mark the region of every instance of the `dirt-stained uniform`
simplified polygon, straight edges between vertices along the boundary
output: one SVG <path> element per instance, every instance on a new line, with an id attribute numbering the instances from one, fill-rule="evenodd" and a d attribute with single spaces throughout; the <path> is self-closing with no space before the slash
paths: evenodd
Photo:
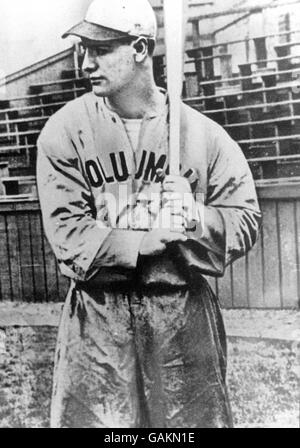
<path id="1" fill-rule="evenodd" d="M 183 103 L 181 113 L 181 174 L 189 180 L 195 197 L 204 201 L 204 226 L 196 225 L 187 235 L 188 260 L 178 256 L 177 246 L 173 244 L 161 256 L 145 257 L 139 256 L 139 248 L 147 230 L 135 228 L 135 216 L 141 209 L 138 199 L 142 193 L 147 197 L 160 189 L 160 181 L 156 173 L 158 168 L 168 171 L 168 100 L 164 106 L 145 116 L 141 126 L 138 147 L 134 152 L 121 118 L 107 107 L 104 99 L 88 93 L 66 105 L 49 120 L 39 138 L 37 176 L 45 231 L 58 260 L 62 273 L 72 280 L 60 324 L 55 365 L 51 425 L 55 427 L 159 427 L 164 428 L 231 427 L 232 421 L 225 380 L 226 368 L 226 338 L 218 301 L 202 274 L 221 276 L 227 264 L 245 254 L 255 243 L 259 230 L 260 214 L 253 180 L 247 163 L 239 147 L 220 126 Z"/>

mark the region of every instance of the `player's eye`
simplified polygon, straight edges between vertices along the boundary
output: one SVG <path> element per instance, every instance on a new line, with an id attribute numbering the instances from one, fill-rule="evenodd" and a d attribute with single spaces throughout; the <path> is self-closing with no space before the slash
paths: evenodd
<path id="1" fill-rule="evenodd" d="M 104 48 L 95 48 L 95 53 L 96 51 L 97 56 L 103 56 L 109 53 L 109 50 Z"/>
<path id="2" fill-rule="evenodd" d="M 82 46 L 85 53 L 89 53 L 87 54 L 91 57 L 103 56 L 109 53 L 109 49 L 105 48 L 96 47 L 86 46 Z"/>

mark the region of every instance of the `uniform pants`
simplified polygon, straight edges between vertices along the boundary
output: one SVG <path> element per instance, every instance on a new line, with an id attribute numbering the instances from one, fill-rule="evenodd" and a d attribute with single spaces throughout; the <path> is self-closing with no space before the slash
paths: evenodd
<path id="1" fill-rule="evenodd" d="M 70 289 L 64 308 L 61 320 L 56 353 L 51 414 L 51 428 L 220 428 L 233 426 L 225 381 L 226 367 L 226 338 L 218 301 L 205 280 L 201 278 L 193 287 L 177 287 L 159 285 L 135 289 L 134 287 L 103 287 L 91 290 L 74 286 Z"/>

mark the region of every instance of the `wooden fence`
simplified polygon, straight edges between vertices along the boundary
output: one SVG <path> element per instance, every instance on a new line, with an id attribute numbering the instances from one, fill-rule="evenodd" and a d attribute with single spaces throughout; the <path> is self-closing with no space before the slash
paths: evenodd
<path id="1" fill-rule="evenodd" d="M 224 278 L 217 281 L 209 280 L 218 294 L 224 307 L 229 308 L 265 308 L 286 309 L 299 307 L 300 294 L 300 275 L 299 271 L 300 249 L 300 189 L 298 184 L 292 188 L 282 185 L 276 188 L 271 186 L 258 190 L 263 216 L 263 224 L 260 238 L 254 249 L 245 257 L 228 268 Z M 0 300 L 35 302 L 64 301 L 69 282 L 59 274 L 55 258 L 43 233 L 39 205 L 37 201 L 25 201 L 21 202 L 0 202 Z"/>
<path id="2" fill-rule="evenodd" d="M 0 203 L 0 300 L 32 302 L 48 302 L 52 301 L 56 302 L 64 299 L 68 286 L 68 280 L 62 277 L 59 273 L 55 258 L 43 232 L 39 205 L 37 201 L 26 201 L 22 202 Z"/>
<path id="3" fill-rule="evenodd" d="M 257 243 L 247 256 L 237 261 L 227 268 L 226 274 L 221 280 L 213 281 L 212 285 L 221 299 L 224 308 L 263 308 L 286 309 L 300 307 L 300 273 L 299 269 L 300 251 L 300 194 L 299 190 L 285 196 L 283 187 L 281 193 L 273 190 L 260 192 L 260 203 L 263 215 L 263 223 L 259 239 Z"/>

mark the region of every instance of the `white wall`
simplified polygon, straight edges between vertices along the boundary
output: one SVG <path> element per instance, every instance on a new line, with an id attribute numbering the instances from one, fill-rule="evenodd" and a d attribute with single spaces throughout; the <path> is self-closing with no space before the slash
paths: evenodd
<path id="1" fill-rule="evenodd" d="M 92 0 L 0 0 L 0 78 L 25 67 L 65 49 L 71 46 L 72 40 L 68 39 L 63 40 L 60 36 L 69 28 L 82 19 L 88 6 Z M 205 13 L 222 10 L 238 6 L 251 6 L 270 1 L 268 0 L 233 0 L 215 0 L 213 5 L 195 8 L 191 8 L 191 12 L 195 14 L 200 12 Z M 233 17 L 226 17 L 214 20 L 200 21 L 200 34 L 210 33 L 215 29 L 231 21 Z M 253 26 L 248 25 L 243 30 L 239 26 L 232 28 L 228 31 L 232 41 L 233 34 L 237 34 L 241 37 L 252 31 Z M 267 10 L 266 27 L 268 30 L 282 8 L 278 9 Z M 296 11 L 292 18 L 294 22 L 291 28 L 298 28 L 297 22 L 299 18 L 298 9 L 295 5 L 288 8 Z M 153 6 L 158 6 L 162 4 L 162 0 L 150 0 Z M 200 0 L 187 0 L 192 4 L 200 4 Z M 221 37 L 226 37 L 226 32 L 221 34 L 217 37 L 218 42 Z M 257 27 L 256 18 L 252 18 L 255 22 L 255 30 Z M 163 37 L 162 31 L 159 37 Z"/>
<path id="2" fill-rule="evenodd" d="M 0 0 L 0 70 L 6 74 L 12 73 L 69 47 L 71 42 L 60 38 L 61 34 L 73 25 L 81 20 L 87 7 L 91 0 Z"/>
<path id="3" fill-rule="evenodd" d="M 83 19 L 88 6 L 92 0 L 0 0 L 0 78 L 59 52 L 71 46 L 72 41 L 71 38 L 64 40 L 59 37 L 69 28 Z M 153 6 L 162 6 L 163 0 L 149 0 Z M 188 0 L 190 4 L 202 2 L 198 0 Z M 193 8 L 193 12 L 197 14 L 197 8 Z"/>

